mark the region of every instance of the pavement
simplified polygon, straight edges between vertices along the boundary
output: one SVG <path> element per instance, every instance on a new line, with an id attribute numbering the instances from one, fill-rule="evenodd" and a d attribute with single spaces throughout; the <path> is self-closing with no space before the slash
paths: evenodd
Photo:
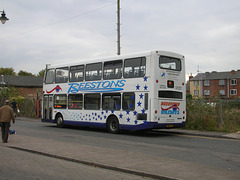
<path id="1" fill-rule="evenodd" d="M 218 132 L 206 131 L 191 130 L 179 129 L 161 129 L 160 131 L 162 132 L 178 134 L 187 135 L 198 136 L 209 137 L 216 138 L 233 139 L 240 140 L 240 131 L 235 133 Z"/>
<path id="2" fill-rule="evenodd" d="M 215 180 L 213 179 L 221 180 L 225 179 L 238 180 L 240 179 L 240 172 L 237 172 L 230 169 L 217 168 L 196 163 L 161 157 L 151 154 L 147 155 L 142 153 L 123 150 L 118 150 L 105 147 L 93 146 L 94 145 L 75 144 L 68 142 L 62 143 L 50 138 L 49 139 L 38 137 L 31 137 L 18 134 L 10 137 L 9 143 L 0 143 L 0 147 L 3 146 L 29 152 L 57 158 L 80 163 L 101 168 L 104 168 L 138 175 L 148 177 L 155 179 L 166 179 L 173 180 L 171 179 L 197 180 L 208 179 Z M 169 129 L 165 130 L 161 130 L 162 132 L 175 134 L 195 136 L 201 136 L 213 138 L 220 138 L 236 140 L 236 142 L 240 141 L 240 133 L 211 132 L 176 129 Z M 31 120 L 33 119 L 21 118 L 21 120 Z"/>

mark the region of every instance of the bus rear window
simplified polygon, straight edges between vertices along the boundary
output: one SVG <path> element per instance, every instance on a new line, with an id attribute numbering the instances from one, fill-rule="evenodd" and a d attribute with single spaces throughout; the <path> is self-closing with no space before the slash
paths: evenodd
<path id="1" fill-rule="evenodd" d="M 181 71 L 181 60 L 176 58 L 164 56 L 160 56 L 159 59 L 159 67 L 163 69 L 175 70 L 176 71 Z"/>
<path id="2" fill-rule="evenodd" d="M 158 97 L 161 98 L 171 98 L 178 99 L 182 99 L 182 92 L 170 91 L 158 91 Z"/>

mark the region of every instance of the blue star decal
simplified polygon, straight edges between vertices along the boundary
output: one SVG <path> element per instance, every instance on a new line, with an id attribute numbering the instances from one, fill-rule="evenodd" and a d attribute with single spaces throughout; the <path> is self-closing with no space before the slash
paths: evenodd
<path id="1" fill-rule="evenodd" d="M 137 112 L 136 110 L 132 113 L 136 116 Z"/>
<path id="2" fill-rule="evenodd" d="M 138 122 L 137 120 L 134 121 L 136 125 Z"/>
<path id="3" fill-rule="evenodd" d="M 105 119 L 108 117 L 105 115 L 104 118 Z"/>
<path id="4" fill-rule="evenodd" d="M 103 115 L 104 113 L 102 110 L 101 114 Z"/>
<path id="5" fill-rule="evenodd" d="M 119 118 L 122 118 L 123 116 L 123 114 L 121 112 L 119 115 Z"/>
<path id="6" fill-rule="evenodd" d="M 120 109 L 120 105 L 119 104 L 115 106 L 117 107 L 115 108 Z"/>
<path id="7" fill-rule="evenodd" d="M 144 87 L 144 90 L 147 90 L 148 86 L 146 84 Z"/>
<path id="8" fill-rule="evenodd" d="M 111 113 L 114 113 L 114 110 L 112 110 Z"/>
<path id="9" fill-rule="evenodd" d="M 128 109 L 126 112 L 126 115 L 129 115 L 130 111 Z"/>
<path id="10" fill-rule="evenodd" d="M 106 110 L 106 113 L 108 113 L 108 110 Z"/>
<path id="11" fill-rule="evenodd" d="M 145 76 L 143 79 L 144 79 L 144 82 L 147 82 L 148 77 Z"/>
<path id="12" fill-rule="evenodd" d="M 141 110 L 143 114 L 145 113 L 145 109 L 144 108 Z"/>
<path id="13" fill-rule="evenodd" d="M 130 118 L 128 116 L 127 121 L 128 122 L 130 122 Z"/>
<path id="14" fill-rule="evenodd" d="M 144 95 L 142 93 L 139 95 L 140 99 L 144 99 L 143 98 Z"/>
<path id="15" fill-rule="evenodd" d="M 133 108 L 133 104 L 130 104 L 129 106 L 132 110 Z"/>
<path id="16" fill-rule="evenodd" d="M 141 107 L 142 102 L 141 104 L 140 100 L 137 104 L 138 104 L 138 107 Z"/>
<path id="17" fill-rule="evenodd" d="M 136 89 L 136 90 L 140 90 L 140 85 L 137 84 Z"/>

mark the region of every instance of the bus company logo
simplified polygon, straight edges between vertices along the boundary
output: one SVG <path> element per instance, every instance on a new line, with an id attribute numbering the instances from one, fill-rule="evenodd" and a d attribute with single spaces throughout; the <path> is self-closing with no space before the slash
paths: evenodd
<path id="1" fill-rule="evenodd" d="M 58 92 L 57 93 L 61 90 L 62 91 L 61 87 L 58 85 L 50 91 L 45 91 L 49 94 L 52 93 L 54 91 Z"/>
<path id="2" fill-rule="evenodd" d="M 161 71 L 160 75 L 161 73 L 161 78 L 164 79 L 165 79 L 166 75 L 166 72 L 165 71 Z"/>
<path id="3" fill-rule="evenodd" d="M 111 81 L 97 81 L 91 82 L 73 83 L 69 83 L 70 86 L 68 90 L 68 93 L 78 93 L 79 91 L 86 92 L 110 92 L 119 91 L 123 90 L 123 88 L 125 84 L 126 80 L 113 80 Z"/>
<path id="4" fill-rule="evenodd" d="M 174 114 L 179 115 L 180 113 L 180 108 L 179 110 L 180 103 L 172 102 L 162 102 L 161 105 L 162 106 L 161 109 L 161 114 Z M 164 106 L 165 108 L 162 107 Z"/>

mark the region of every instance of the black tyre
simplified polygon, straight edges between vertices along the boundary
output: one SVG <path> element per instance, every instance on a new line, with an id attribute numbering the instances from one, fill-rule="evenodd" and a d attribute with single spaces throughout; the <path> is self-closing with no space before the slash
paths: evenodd
<path id="1" fill-rule="evenodd" d="M 63 119 L 62 115 L 58 114 L 60 115 L 57 115 L 56 119 L 56 123 L 58 127 L 62 128 L 63 126 Z"/>
<path id="2" fill-rule="evenodd" d="M 107 126 L 108 130 L 110 133 L 114 133 L 115 134 L 120 132 L 119 126 L 119 122 L 117 118 L 114 116 L 112 116 L 108 121 Z"/>

